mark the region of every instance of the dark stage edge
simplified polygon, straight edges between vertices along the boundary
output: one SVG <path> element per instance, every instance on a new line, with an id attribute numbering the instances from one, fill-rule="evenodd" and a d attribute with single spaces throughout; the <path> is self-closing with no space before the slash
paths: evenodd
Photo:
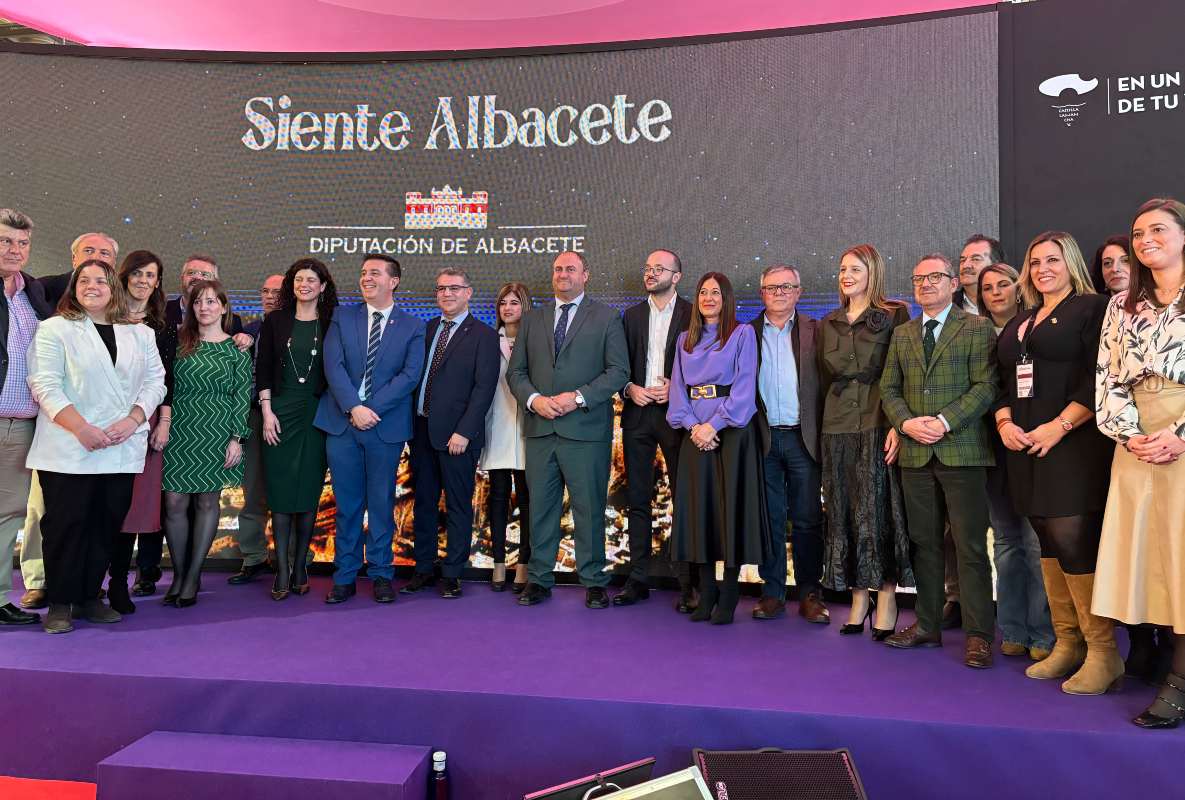
<path id="1" fill-rule="evenodd" d="M 222 576 L 209 575 L 198 605 L 184 610 L 162 607 L 158 596 L 139 600 L 137 613 L 116 626 L 79 624 L 71 635 L 48 636 L 35 627 L 0 629 L 1 714 L 10 732 L 0 753 L 0 774 L 38 778 L 95 781 L 97 762 L 154 730 L 424 745 L 448 750 L 454 799 L 507 799 L 575 777 L 653 754 L 662 773 L 689 766 L 691 748 L 850 749 L 870 798 L 1178 796 L 1185 731 L 1147 732 L 1128 722 L 1152 699 L 1154 689 L 1129 681 L 1124 692 L 1096 697 L 1065 696 L 1055 681 L 1033 681 L 1022 675 L 1028 659 L 998 659 L 993 669 L 978 672 L 962 666 L 962 635 L 948 635 L 944 649 L 897 652 L 868 639 L 837 634 L 847 610 L 836 606 L 831 626 L 808 625 L 793 612 L 776 621 L 751 620 L 752 599 L 743 599 L 733 626 L 693 624 L 673 611 L 674 593 L 658 592 L 637 607 L 587 611 L 580 588 L 560 587 L 544 605 L 522 609 L 511 592 L 493 594 L 485 583 L 467 583 L 461 600 L 445 601 L 432 589 L 384 607 L 372 602 L 368 581 L 359 581 L 359 595 L 341 606 L 322 604 L 330 580 L 315 577 L 311 594 L 274 603 L 267 580 L 231 588 Z"/>

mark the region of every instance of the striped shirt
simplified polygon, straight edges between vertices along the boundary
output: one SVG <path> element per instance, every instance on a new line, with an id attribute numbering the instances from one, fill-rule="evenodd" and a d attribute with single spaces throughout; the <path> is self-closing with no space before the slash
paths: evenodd
<path id="1" fill-rule="evenodd" d="M 8 360 L 6 377 L 0 396 L 0 418 L 34 419 L 37 415 L 38 407 L 27 384 L 27 353 L 35 334 L 39 320 L 26 295 L 24 277 L 18 273 L 15 277 L 14 293 L 7 297 L 9 312 L 9 321 L 7 341 Z"/>

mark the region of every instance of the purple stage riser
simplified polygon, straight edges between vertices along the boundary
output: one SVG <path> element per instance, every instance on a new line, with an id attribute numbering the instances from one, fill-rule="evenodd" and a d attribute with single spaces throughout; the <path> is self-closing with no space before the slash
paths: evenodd
<path id="1" fill-rule="evenodd" d="M 320 800 L 425 800 L 431 753 L 428 748 L 402 745 L 159 731 L 154 731 L 98 763 L 98 800 L 139 800 L 143 798 L 168 798 L 172 800 L 206 800 L 210 798 L 250 798 L 254 800 L 290 800 L 294 797 L 308 797 Z"/>
<path id="2" fill-rule="evenodd" d="M 1178 764 L 1185 740 L 1178 732 L 1152 733 L 1121 727 L 1108 734 L 1024 728 L 1030 722 L 1019 708 L 1015 728 L 825 714 L 391 688 L 77 674 L 3 669 L 0 676 L 7 688 L 0 709 L 20 743 L 0 754 L 0 774 L 95 781 L 95 763 L 155 729 L 432 745 L 447 750 L 455 800 L 517 800 L 528 791 L 649 755 L 658 756 L 658 773 L 689 766 L 691 747 L 741 749 L 768 746 L 795 749 L 849 748 L 871 799 L 949 797 L 965 800 L 995 800 L 999 798 L 1128 796 L 1174 797 L 1181 779 L 1169 765 Z M 794 684 L 795 670 L 782 663 L 788 692 L 806 690 Z M 1102 702 L 1101 698 L 1065 698 L 1068 703 Z M 716 676 L 715 680 L 744 681 L 744 674 Z M 662 669 L 679 669 L 673 661 Z"/>

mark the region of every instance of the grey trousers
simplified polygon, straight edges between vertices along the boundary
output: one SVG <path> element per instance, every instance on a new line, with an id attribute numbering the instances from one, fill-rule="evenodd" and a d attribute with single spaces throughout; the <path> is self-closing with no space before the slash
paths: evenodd
<path id="1" fill-rule="evenodd" d="M 12 565 L 16 540 L 25 520 L 32 472 L 25 467 L 26 457 L 33 437 L 34 419 L 2 418 L 0 422 L 0 558 L 4 559 L 0 569 L 0 606 L 8 603 L 8 594 L 12 589 Z M 37 555 L 40 562 L 40 536 L 37 537 Z M 43 583 L 44 573 L 42 565 L 41 572 Z"/>

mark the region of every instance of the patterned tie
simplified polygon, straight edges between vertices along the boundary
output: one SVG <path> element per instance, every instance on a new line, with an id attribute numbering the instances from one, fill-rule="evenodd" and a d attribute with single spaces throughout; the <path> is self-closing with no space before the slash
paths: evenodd
<path id="1" fill-rule="evenodd" d="M 923 345 L 926 364 L 929 365 L 936 343 L 934 331 L 939 325 L 939 321 L 934 319 L 926 321 L 925 326 L 926 330 L 923 339 Z"/>
<path id="2" fill-rule="evenodd" d="M 561 313 L 554 331 L 554 345 L 555 355 L 557 358 L 566 336 L 566 332 L 568 325 L 568 321 L 569 313 L 574 304 L 569 303 L 561 306 Z"/>
<path id="3" fill-rule="evenodd" d="M 427 417 L 429 410 L 433 381 L 443 360 L 443 356 L 448 344 L 451 328 L 456 321 L 442 320 L 443 329 L 437 339 L 433 353 L 426 381 L 423 404 L 423 415 Z"/>
<path id="4" fill-rule="evenodd" d="M 364 398 L 369 399 L 373 392 L 372 382 L 373 376 L 373 370 L 376 362 L 382 324 L 382 313 L 376 310 L 372 315 L 372 321 L 369 329 L 366 361 L 363 376 Z"/>

